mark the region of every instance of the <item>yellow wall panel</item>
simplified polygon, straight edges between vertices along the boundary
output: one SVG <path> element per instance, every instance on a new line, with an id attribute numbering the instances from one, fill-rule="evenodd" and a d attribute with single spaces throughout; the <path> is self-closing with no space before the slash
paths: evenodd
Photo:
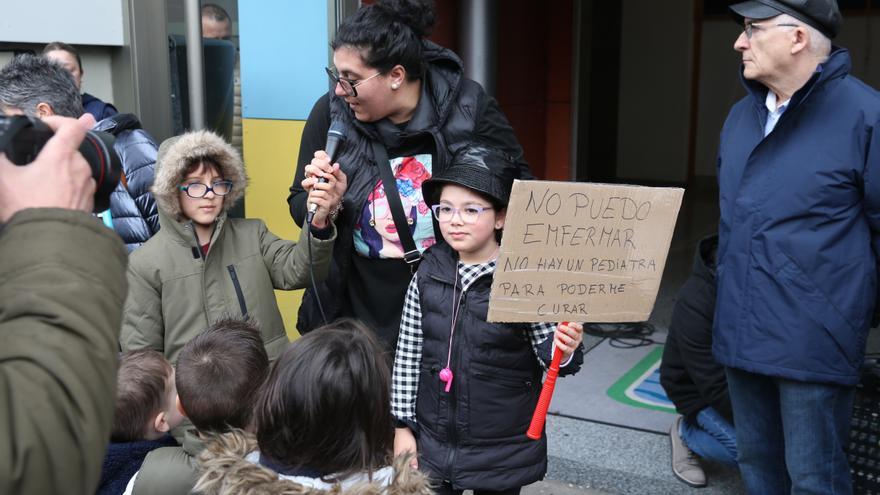
<path id="1" fill-rule="evenodd" d="M 270 231 L 284 239 L 299 240 L 300 230 L 291 218 L 286 200 L 295 173 L 300 141 L 305 121 L 243 119 L 243 150 L 244 160 L 250 181 L 245 197 L 245 211 L 247 218 L 259 218 L 265 221 Z M 293 340 L 299 335 L 296 329 L 296 318 L 303 291 L 275 291 L 276 296 L 288 335 Z"/>

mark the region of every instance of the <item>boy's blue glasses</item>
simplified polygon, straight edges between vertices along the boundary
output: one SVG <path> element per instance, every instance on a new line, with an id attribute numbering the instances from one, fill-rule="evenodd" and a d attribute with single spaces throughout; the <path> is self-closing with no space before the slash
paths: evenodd
<path id="1" fill-rule="evenodd" d="M 179 186 L 180 190 L 185 192 L 190 197 L 196 199 L 203 198 L 210 191 L 219 196 L 225 196 L 232 190 L 233 184 L 231 180 L 219 180 L 214 182 L 209 186 L 200 182 L 195 182 Z"/>
<path id="2" fill-rule="evenodd" d="M 445 204 L 436 204 L 431 207 L 434 217 L 440 222 L 450 222 L 457 212 L 464 223 L 471 224 L 475 223 L 483 211 L 494 209 L 490 206 L 469 205 L 462 208 L 458 208 Z"/>

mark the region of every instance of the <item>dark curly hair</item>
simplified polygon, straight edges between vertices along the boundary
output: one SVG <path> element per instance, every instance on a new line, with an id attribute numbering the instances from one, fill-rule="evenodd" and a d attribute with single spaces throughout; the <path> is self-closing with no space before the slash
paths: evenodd
<path id="1" fill-rule="evenodd" d="M 409 79 L 422 79 L 425 69 L 422 44 L 422 38 L 428 35 L 435 21 L 433 0 L 379 0 L 375 4 L 362 7 L 344 21 L 339 27 L 332 45 L 333 50 L 346 46 L 353 47 L 359 51 L 365 64 L 376 69 L 381 73 L 385 73 L 398 64 L 404 67 Z"/>

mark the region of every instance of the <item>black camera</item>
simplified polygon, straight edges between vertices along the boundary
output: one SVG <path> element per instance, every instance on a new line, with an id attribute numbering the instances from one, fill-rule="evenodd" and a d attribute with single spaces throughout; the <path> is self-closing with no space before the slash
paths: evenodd
<path id="1" fill-rule="evenodd" d="M 110 204 L 110 195 L 119 182 L 122 172 L 121 161 L 113 147 L 115 139 L 111 134 L 89 130 L 80 146 L 79 150 L 91 167 L 92 175 L 96 182 L 96 190 L 94 198 L 94 212 L 98 213 L 107 210 Z M 39 119 L 22 116 L 0 116 L 0 150 L 12 163 L 22 166 L 32 162 L 46 143 L 53 136 L 54 131 Z"/>

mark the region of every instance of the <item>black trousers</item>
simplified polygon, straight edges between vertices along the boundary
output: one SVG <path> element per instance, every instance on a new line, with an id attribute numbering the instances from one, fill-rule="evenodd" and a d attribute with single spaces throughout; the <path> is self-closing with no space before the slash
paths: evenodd
<path id="1" fill-rule="evenodd" d="M 456 490 L 452 488 L 451 484 L 447 482 L 443 482 L 436 486 L 434 490 L 435 495 L 461 495 L 464 490 Z M 521 487 L 511 489 L 499 491 L 485 490 L 473 490 L 474 495 L 520 495 Z"/>

